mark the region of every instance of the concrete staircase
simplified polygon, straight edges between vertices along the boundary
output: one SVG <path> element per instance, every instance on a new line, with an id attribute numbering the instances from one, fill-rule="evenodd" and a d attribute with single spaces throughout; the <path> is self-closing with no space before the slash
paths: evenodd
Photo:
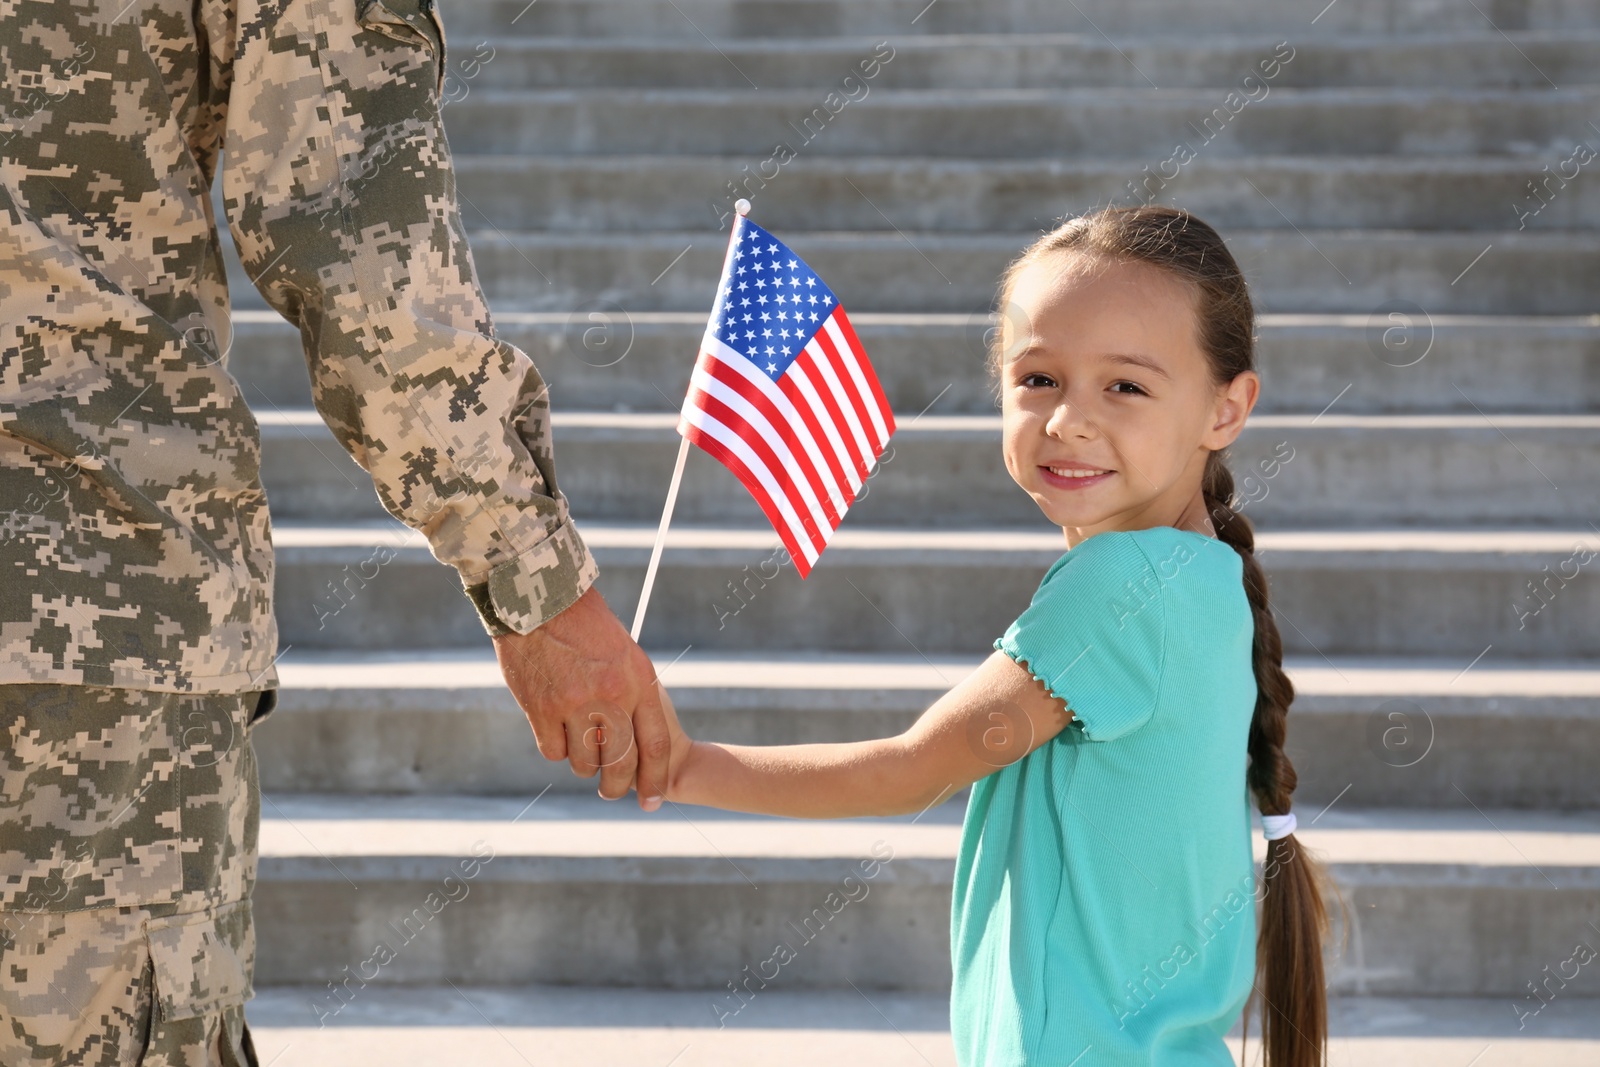
<path id="1" fill-rule="evenodd" d="M 1574 1064 L 1600 1061 L 1599 966 L 1572 963 L 1575 944 L 1600 944 L 1600 379 L 1600 160 L 1571 171 L 1575 144 L 1600 147 L 1600 10 L 1587 0 L 1338 0 L 1324 8 L 1253 0 L 934 0 L 460 0 L 444 9 L 454 77 L 446 118 L 475 255 L 502 334 L 530 353 L 554 391 L 558 467 L 617 614 L 630 619 L 671 467 L 673 428 L 724 251 L 731 192 L 785 141 L 796 153 L 754 197 L 754 217 L 793 244 L 842 296 L 900 415 L 892 450 L 811 579 L 776 566 L 777 539 L 732 477 L 702 453 L 692 458 L 644 636 L 691 732 L 760 744 L 855 739 L 897 732 L 984 656 L 1061 550 L 1059 534 L 1005 477 L 981 351 L 996 274 L 1051 220 L 1130 196 L 1184 140 L 1197 154 L 1159 194 L 1218 225 L 1250 276 L 1260 309 L 1265 399 L 1232 461 L 1260 535 L 1298 695 L 1290 722 L 1304 840 L 1330 862 L 1348 906 L 1332 964 L 1336 1064 Z M 255 737 L 264 783 L 257 999 L 250 1010 L 264 1062 L 809 1063 L 844 1054 L 884 1063 L 947 1063 L 948 897 L 965 794 L 917 818 L 792 822 L 681 808 L 647 816 L 540 758 L 453 575 L 395 523 L 312 411 L 298 342 L 236 270 L 233 368 L 260 419 L 278 555 L 282 701 Z M 791 922 L 801 923 L 873 849 L 892 855 L 862 901 L 832 917 L 753 1002 L 730 995 Z M 1287 41 L 1266 94 L 1230 111 L 1224 100 Z M 864 82 L 857 68 L 884 40 L 894 55 Z M 371 569 L 355 596 L 332 597 L 330 582 Z"/>

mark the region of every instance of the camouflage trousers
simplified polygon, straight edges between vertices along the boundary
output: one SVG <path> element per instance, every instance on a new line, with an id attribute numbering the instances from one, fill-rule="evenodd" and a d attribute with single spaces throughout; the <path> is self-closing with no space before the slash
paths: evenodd
<path id="1" fill-rule="evenodd" d="M 275 703 L 272 691 L 225 695 L 195 695 L 55 684 L 0 685 L 0 1064 L 10 1067 L 38 1064 L 257 1067 L 243 1007 L 251 995 L 255 943 L 250 897 L 255 882 L 260 799 L 250 729 Z"/>

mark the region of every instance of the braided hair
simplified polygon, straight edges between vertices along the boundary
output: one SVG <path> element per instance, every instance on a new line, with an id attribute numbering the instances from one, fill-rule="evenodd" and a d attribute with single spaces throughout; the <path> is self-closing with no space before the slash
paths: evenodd
<path id="1" fill-rule="evenodd" d="M 1105 208 L 1069 220 L 1034 241 L 1002 275 L 997 303 L 1003 317 L 1012 314 L 1010 294 L 1021 271 L 1048 255 L 1066 253 L 1093 260 L 1141 262 L 1160 268 L 1189 283 L 1197 293 L 1198 336 L 1216 384 L 1223 385 L 1255 366 L 1254 310 L 1245 279 L 1228 247 L 1212 227 L 1184 210 L 1160 204 Z M 1265 1067 L 1319 1067 L 1324 1063 L 1327 1038 L 1326 989 L 1321 947 L 1329 928 L 1323 890 L 1327 875 L 1291 835 L 1268 842 L 1257 944 L 1257 974 L 1245 1015 L 1260 997 Z M 1288 814 L 1298 777 L 1283 747 L 1294 688 L 1282 665 L 1282 641 L 1268 598 L 1267 577 L 1255 556 L 1253 523 L 1239 512 L 1232 474 L 1222 451 L 1208 455 L 1201 490 L 1218 537 L 1242 557 L 1243 581 L 1254 623 L 1253 660 L 1257 697 L 1248 737 L 1247 783 L 1263 815 Z M 988 368 L 998 388 L 1006 355 L 1003 330 L 996 330 L 988 349 Z"/>

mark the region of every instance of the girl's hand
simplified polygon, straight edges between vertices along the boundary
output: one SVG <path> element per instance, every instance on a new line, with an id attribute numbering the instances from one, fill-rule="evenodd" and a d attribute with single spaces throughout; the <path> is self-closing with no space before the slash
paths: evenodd
<path id="1" fill-rule="evenodd" d="M 664 800 L 679 801 L 683 795 L 684 772 L 694 746 L 693 742 L 682 728 L 669 695 L 664 685 L 656 681 L 657 692 L 669 733 L 670 743 Z M 648 796 L 645 800 L 645 810 L 655 811 L 661 805 L 659 800 L 653 804 Z"/>

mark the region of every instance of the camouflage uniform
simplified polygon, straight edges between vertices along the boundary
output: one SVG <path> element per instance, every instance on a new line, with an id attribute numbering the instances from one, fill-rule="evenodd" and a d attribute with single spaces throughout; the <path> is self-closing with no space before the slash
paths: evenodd
<path id="1" fill-rule="evenodd" d="M 209 194 L 226 132 L 223 202 L 244 267 L 268 303 L 301 331 L 317 409 L 398 519 L 425 533 L 436 558 L 456 568 L 489 633 L 527 632 L 578 599 L 597 574 L 554 479 L 547 389 L 525 354 L 496 337 L 465 240 L 438 106 L 446 72 L 444 31 L 430 0 L 8 0 L 0 10 L 0 503 L 0 723 L 9 733 L 0 800 L 0 905 L 8 922 L 0 937 L 5 1039 L 44 1048 L 72 1017 L 50 994 L 62 988 L 75 1014 L 92 998 L 105 1029 L 132 1034 L 153 996 L 156 1022 L 175 1022 L 199 1005 L 214 1037 L 249 993 L 249 894 L 256 813 L 248 716 L 276 686 L 271 545 L 256 423 L 226 365 L 231 338 L 224 272 Z M 200 773 L 182 745 L 190 713 L 233 724 L 229 754 Z M 196 795 L 232 814 L 190 820 Z M 119 1057 L 103 1034 L 95 1056 Z M 117 915 L 132 942 L 110 934 Z"/>
<path id="2" fill-rule="evenodd" d="M 27 684 L 0 686 L 0 780 L 6 787 L 0 898 L 0 1065 L 37 1063 L 181 1065 L 254 1063 L 243 1015 L 254 954 L 249 895 L 255 879 L 259 800 L 249 721 L 261 701 L 256 694 L 177 694 L 101 687 Z"/>

